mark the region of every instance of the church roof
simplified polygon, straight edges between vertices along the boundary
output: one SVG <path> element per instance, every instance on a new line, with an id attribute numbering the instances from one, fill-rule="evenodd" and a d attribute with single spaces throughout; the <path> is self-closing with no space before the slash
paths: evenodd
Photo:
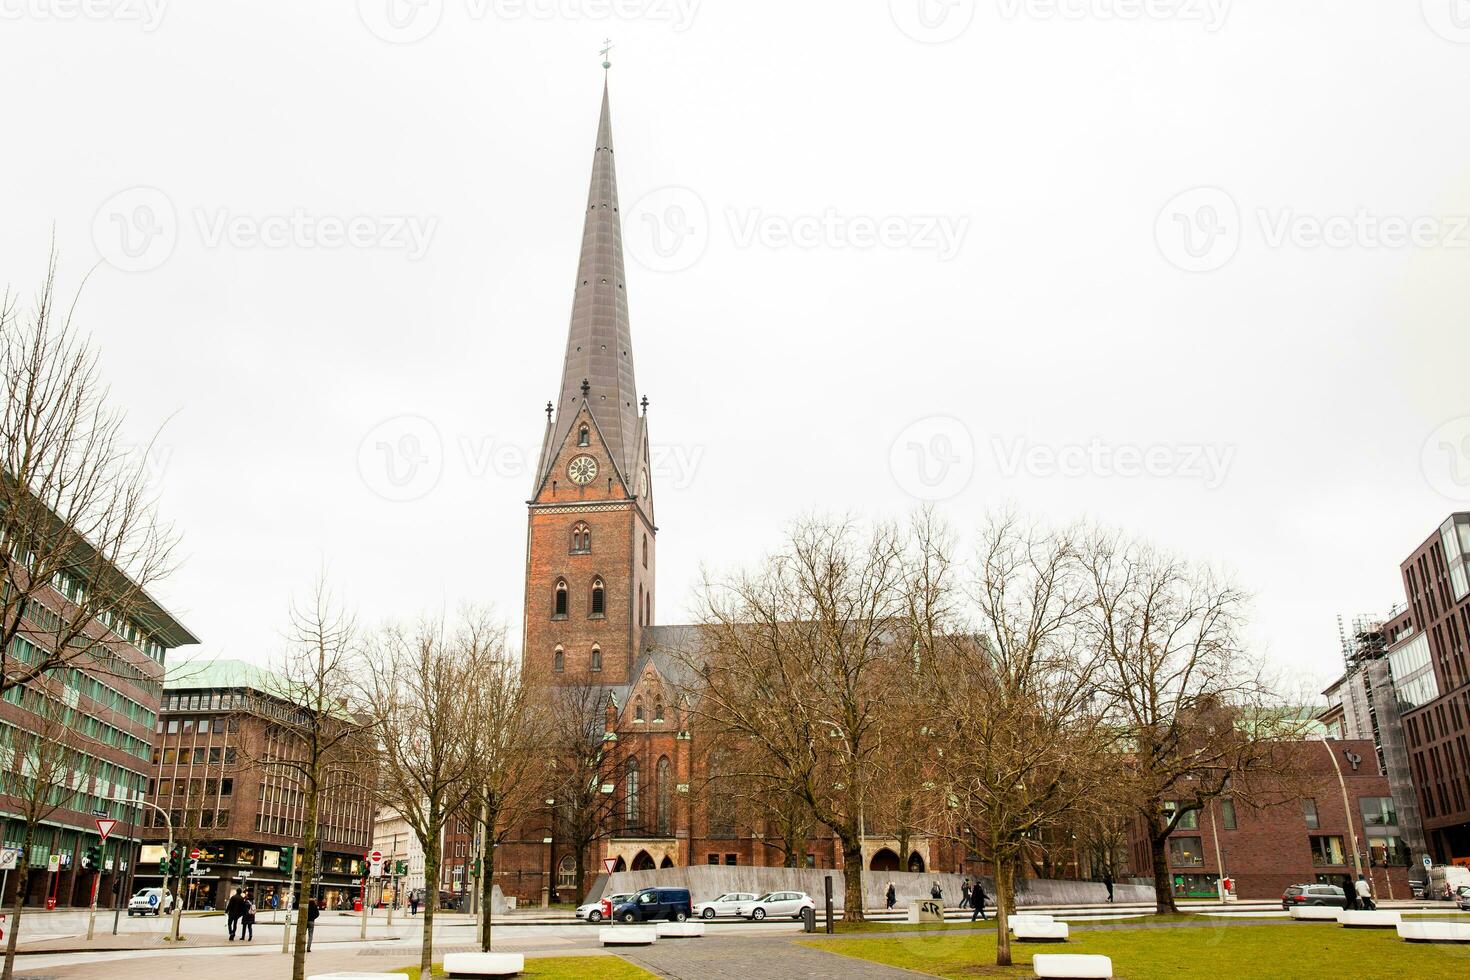
<path id="1" fill-rule="evenodd" d="M 639 420 L 628 309 L 608 91 L 605 83 L 599 121 L 560 392 L 554 423 L 543 451 L 538 483 L 544 481 L 558 448 L 566 438 L 582 403 L 584 380 L 588 385 L 587 401 L 614 462 L 626 483 L 635 469 Z"/>

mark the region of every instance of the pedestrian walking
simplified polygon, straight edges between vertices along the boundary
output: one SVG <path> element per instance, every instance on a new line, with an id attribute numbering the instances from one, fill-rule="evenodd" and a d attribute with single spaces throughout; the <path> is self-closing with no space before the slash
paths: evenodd
<path id="1" fill-rule="evenodd" d="M 234 893 L 229 899 L 226 906 L 227 926 L 229 942 L 235 940 L 239 922 L 245 911 L 246 903 L 240 890 L 236 889 Z"/>
<path id="2" fill-rule="evenodd" d="M 1344 902 L 1344 908 L 1348 910 L 1355 910 L 1358 908 L 1357 897 L 1357 892 L 1353 882 L 1350 876 L 1344 875 L 1342 878 L 1345 897 Z"/>
<path id="3" fill-rule="evenodd" d="M 969 906 L 970 902 L 970 894 L 971 884 L 969 878 L 965 877 L 961 885 L 959 909 L 963 909 Z"/>
<path id="4" fill-rule="evenodd" d="M 256 906 L 253 900 L 247 899 L 245 909 L 241 919 L 241 937 L 243 941 L 253 941 L 253 928 L 256 918 Z"/>
<path id="5" fill-rule="evenodd" d="M 1359 875 L 1355 885 L 1356 895 L 1360 906 L 1367 910 L 1372 910 L 1376 908 L 1376 904 L 1373 899 L 1371 883 L 1360 874 Z"/>
<path id="6" fill-rule="evenodd" d="M 937 902 L 941 902 L 942 904 L 943 894 L 942 889 L 937 879 L 931 887 L 931 898 Z"/>
<path id="7" fill-rule="evenodd" d="M 1102 881 L 1105 887 L 1107 896 L 1106 900 L 1110 903 L 1114 902 L 1114 882 L 1110 870 L 1104 870 Z"/>
<path id="8" fill-rule="evenodd" d="M 972 923 L 977 916 L 983 920 L 988 920 L 984 908 L 987 898 L 981 881 L 978 877 L 974 882 L 971 897 L 972 908 Z"/>
<path id="9" fill-rule="evenodd" d="M 418 910 L 419 902 L 417 894 L 412 894 L 409 899 L 410 916 L 416 916 Z"/>
<path id="10" fill-rule="evenodd" d="M 314 928 L 316 921 L 320 914 L 320 906 L 316 900 L 312 900 L 308 902 L 307 913 L 307 938 L 306 951 L 310 953 L 314 937 Z"/>
<path id="11" fill-rule="evenodd" d="M 886 894 L 886 907 L 890 912 L 895 907 L 896 901 L 896 889 L 894 884 L 891 880 L 887 885 Z"/>

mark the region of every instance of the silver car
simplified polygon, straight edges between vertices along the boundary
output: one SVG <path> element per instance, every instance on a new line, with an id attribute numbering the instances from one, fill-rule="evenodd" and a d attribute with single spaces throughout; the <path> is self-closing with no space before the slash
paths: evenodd
<path id="1" fill-rule="evenodd" d="M 741 906 L 747 906 L 756 901 L 759 896 L 754 893 L 731 892 L 722 894 L 711 901 L 696 904 L 693 909 L 693 915 L 705 919 L 712 919 L 718 916 L 733 916 L 741 914 Z"/>
<path id="2" fill-rule="evenodd" d="M 770 916 L 799 918 L 805 908 L 815 909 L 815 904 L 811 897 L 804 892 L 790 891 L 779 891 L 763 895 L 748 903 L 743 903 L 736 913 L 755 922 L 763 920 Z"/>

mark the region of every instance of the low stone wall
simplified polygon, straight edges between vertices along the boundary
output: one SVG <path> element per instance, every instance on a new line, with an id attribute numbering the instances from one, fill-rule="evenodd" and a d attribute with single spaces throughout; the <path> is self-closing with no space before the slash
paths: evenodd
<path id="1" fill-rule="evenodd" d="M 808 892 L 822 907 L 825 877 L 833 878 L 834 908 L 843 908 L 844 888 L 842 870 L 773 867 L 697 865 L 599 876 L 586 900 L 593 901 L 605 894 L 632 892 L 649 886 L 688 887 L 694 902 L 708 901 L 725 892 L 746 891 L 761 894 L 782 889 Z M 932 886 L 938 881 L 946 906 L 958 906 L 963 875 L 950 874 L 869 871 L 864 873 L 864 903 L 866 908 L 882 908 L 889 881 L 895 885 L 898 908 L 906 908 L 911 900 L 930 898 Z M 1106 902 L 1106 888 L 1101 882 L 1046 879 L 1027 879 L 1021 882 L 1016 899 L 1019 906 L 1090 904 Z M 1150 886 L 1115 884 L 1115 902 L 1154 902 L 1154 891 Z M 982 877 L 991 904 L 994 900 L 994 880 Z"/>

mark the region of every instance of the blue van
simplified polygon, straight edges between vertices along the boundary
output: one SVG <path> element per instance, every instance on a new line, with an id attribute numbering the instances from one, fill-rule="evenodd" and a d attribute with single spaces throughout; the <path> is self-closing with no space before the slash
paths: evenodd
<path id="1" fill-rule="evenodd" d="M 656 920 L 684 921 L 692 915 L 691 895 L 687 888 L 652 887 L 643 889 L 613 910 L 613 919 L 626 923 L 644 922 Z"/>

